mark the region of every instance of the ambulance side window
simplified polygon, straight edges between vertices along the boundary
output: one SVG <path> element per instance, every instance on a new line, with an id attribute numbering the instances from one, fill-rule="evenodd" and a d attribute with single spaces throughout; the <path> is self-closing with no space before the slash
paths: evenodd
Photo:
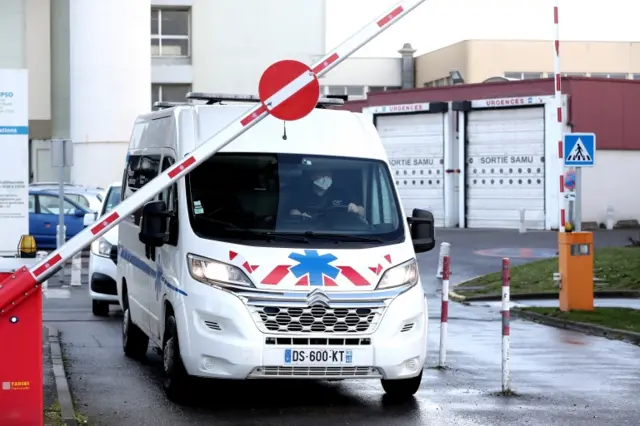
<path id="1" fill-rule="evenodd" d="M 172 216 L 166 220 L 168 220 L 169 239 L 167 244 L 176 246 L 178 241 L 178 228 L 179 230 L 178 221 L 178 188 L 176 183 L 174 183 L 159 194 L 158 199 L 166 202 L 168 210 Z M 171 157 L 165 156 L 162 161 L 162 167 L 161 172 L 163 172 L 175 164 L 175 160 Z"/>
<path id="2" fill-rule="evenodd" d="M 125 174 L 124 191 L 122 196 L 123 200 L 129 197 L 145 185 L 159 174 L 161 155 L 129 155 Z M 134 224 L 139 225 L 141 214 L 141 208 L 134 213 Z"/>

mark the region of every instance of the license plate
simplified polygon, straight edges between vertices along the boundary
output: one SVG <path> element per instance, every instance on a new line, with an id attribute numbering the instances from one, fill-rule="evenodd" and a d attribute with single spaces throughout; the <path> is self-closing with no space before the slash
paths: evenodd
<path id="1" fill-rule="evenodd" d="M 331 364 L 340 365 L 353 363 L 353 355 L 351 350 L 339 349 L 286 349 L 284 352 L 284 364 L 313 364 L 324 365 Z"/>

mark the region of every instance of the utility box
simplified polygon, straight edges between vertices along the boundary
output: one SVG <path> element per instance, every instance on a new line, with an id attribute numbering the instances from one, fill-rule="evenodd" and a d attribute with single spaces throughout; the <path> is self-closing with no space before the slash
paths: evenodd
<path id="1" fill-rule="evenodd" d="M 566 232 L 558 233 L 559 253 L 560 291 L 560 310 L 565 312 L 574 310 L 589 311 L 594 311 L 594 288 L 593 269 L 594 265 L 593 254 L 593 232 Z"/>

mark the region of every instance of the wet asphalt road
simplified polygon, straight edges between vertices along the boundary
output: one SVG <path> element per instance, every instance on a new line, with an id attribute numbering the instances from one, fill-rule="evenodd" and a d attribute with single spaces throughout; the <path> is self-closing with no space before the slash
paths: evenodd
<path id="1" fill-rule="evenodd" d="M 145 364 L 125 358 L 121 348 L 121 313 L 113 308 L 110 318 L 98 319 L 92 316 L 86 286 L 72 289 L 68 299 L 44 299 L 44 321 L 62 331 L 63 348 L 69 361 L 70 384 L 79 409 L 89 417 L 91 425 L 115 426 L 136 425 L 363 425 L 494 425 L 634 425 L 640 424 L 640 347 L 516 320 L 512 321 L 512 387 L 518 396 L 508 398 L 496 395 L 501 385 L 501 356 L 500 315 L 497 306 L 450 305 L 448 369 L 443 371 L 432 368 L 438 363 L 439 305 L 435 275 L 437 252 L 421 257 L 421 271 L 425 287 L 430 294 L 430 354 L 421 388 L 413 401 L 401 404 L 386 401 L 378 381 L 328 383 L 267 381 L 263 382 L 201 382 L 194 390 L 195 402 L 189 407 L 176 406 L 165 399 L 161 387 L 161 358 L 150 350 Z M 490 242 L 484 235 L 451 231 L 449 236 L 443 230 L 437 237 L 452 242 L 452 261 L 460 256 L 459 276 L 496 271 L 499 267 L 499 258 L 473 255 L 474 250 L 494 247 L 549 247 L 538 240 L 545 233 L 511 234 L 492 233 Z M 553 244 L 555 233 L 545 238 Z"/>

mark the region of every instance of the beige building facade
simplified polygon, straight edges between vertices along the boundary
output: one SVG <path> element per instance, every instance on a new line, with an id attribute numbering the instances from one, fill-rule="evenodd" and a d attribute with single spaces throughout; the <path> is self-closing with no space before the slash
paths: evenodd
<path id="1" fill-rule="evenodd" d="M 479 40 L 466 40 L 422 55 L 416 58 L 416 87 L 431 87 L 448 85 L 452 83 L 450 72 L 458 71 L 466 83 L 481 83 L 490 78 L 501 77 L 512 79 L 535 79 L 553 76 L 553 45 L 551 41 Z M 640 42 L 561 42 L 561 73 L 566 76 L 577 76 L 634 79 L 640 79 Z"/>

